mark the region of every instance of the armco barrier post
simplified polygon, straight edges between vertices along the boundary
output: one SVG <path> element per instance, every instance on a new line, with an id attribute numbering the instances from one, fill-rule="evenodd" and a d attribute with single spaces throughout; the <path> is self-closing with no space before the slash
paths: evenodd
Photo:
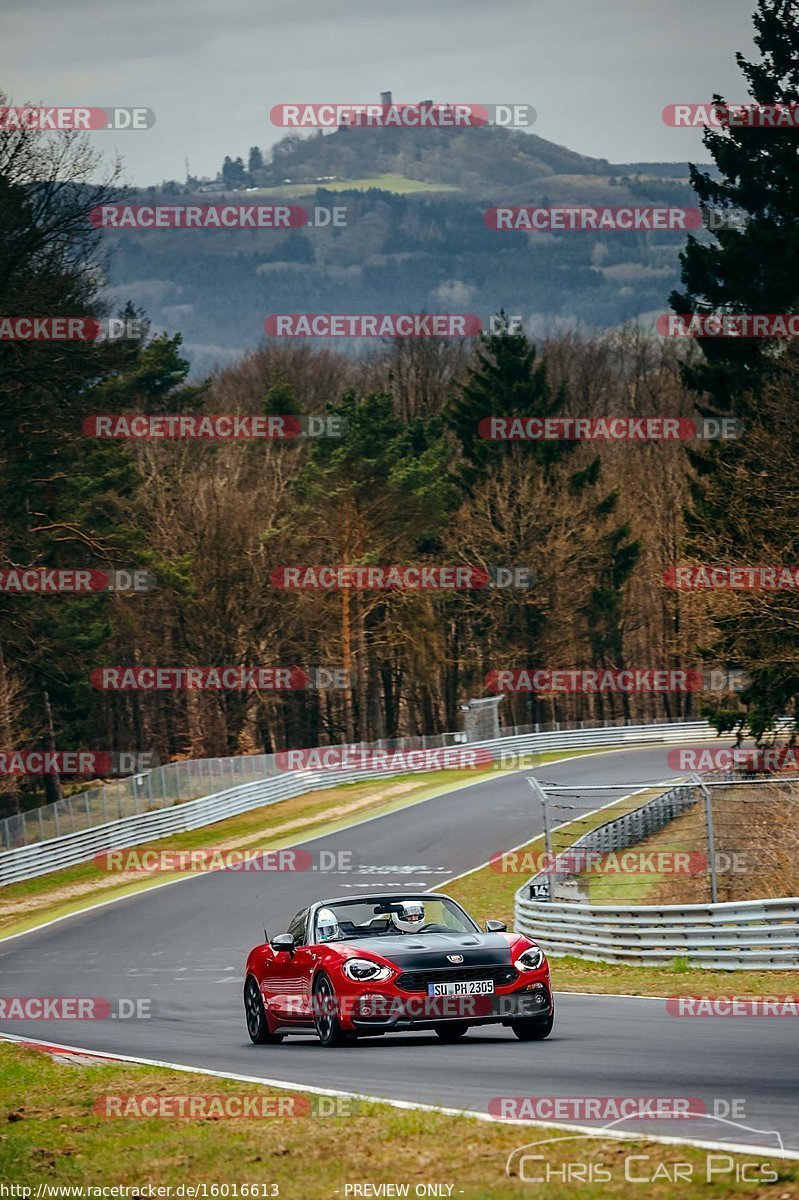
<path id="1" fill-rule="evenodd" d="M 711 903 L 717 903 L 717 883 L 712 805 L 712 794 L 711 789 L 705 786 L 697 774 L 692 774 L 691 779 L 699 787 L 703 794 L 705 802 L 706 822 L 707 853 L 709 868 L 710 894 Z"/>
<path id="2" fill-rule="evenodd" d="M 547 795 L 537 779 L 531 776 L 525 779 L 533 791 L 540 799 L 542 812 L 542 822 L 544 835 L 546 859 L 547 899 L 551 900 L 553 896 L 552 865 L 552 847 Z"/>

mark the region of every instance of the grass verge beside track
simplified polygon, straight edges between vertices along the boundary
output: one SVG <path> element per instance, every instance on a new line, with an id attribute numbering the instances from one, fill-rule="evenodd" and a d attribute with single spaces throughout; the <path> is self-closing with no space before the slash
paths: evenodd
<path id="1" fill-rule="evenodd" d="M 93 1107 L 101 1097 L 259 1096 L 285 1102 L 301 1093 L 161 1068 L 122 1064 L 74 1066 L 21 1046 L 0 1044 L 0 1181 L 32 1189 L 54 1187 L 118 1186 L 145 1189 L 148 1184 L 173 1187 L 207 1185 L 206 1196 L 242 1196 L 242 1185 L 275 1185 L 281 1200 L 331 1200 L 345 1195 L 346 1184 L 408 1184 L 412 1196 L 418 1184 L 452 1185 L 451 1195 L 473 1200 L 532 1194 L 531 1183 L 504 1176 L 507 1154 L 525 1144 L 563 1136 L 562 1131 L 495 1123 L 356 1100 L 340 1101 L 341 1115 L 313 1115 L 321 1101 L 335 1109 L 335 1098 L 304 1094 L 305 1116 L 229 1117 L 178 1119 L 100 1116 Z M 720 1159 L 719 1152 L 636 1139 L 624 1141 L 580 1137 L 536 1147 L 553 1173 L 574 1162 L 601 1165 L 612 1180 L 594 1183 L 551 1183 L 546 1189 L 547 1200 L 563 1200 L 577 1193 L 586 1200 L 629 1195 L 630 1183 L 625 1180 L 625 1158 L 636 1154 L 636 1175 L 647 1174 L 646 1200 L 673 1200 L 675 1164 L 691 1164 L 692 1182 L 681 1182 L 679 1193 L 685 1200 L 751 1198 L 766 1195 L 763 1184 L 737 1182 L 733 1162 L 748 1161 L 750 1177 L 758 1170 L 754 1154 L 729 1155 L 729 1171 L 707 1184 L 708 1163 Z M 799 1164 L 784 1160 L 769 1161 L 778 1178 L 767 1190 L 775 1199 L 799 1197 Z"/>

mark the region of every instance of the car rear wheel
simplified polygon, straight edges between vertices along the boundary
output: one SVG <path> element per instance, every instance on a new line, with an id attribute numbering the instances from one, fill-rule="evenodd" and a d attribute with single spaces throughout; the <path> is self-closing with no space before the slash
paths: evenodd
<path id="1" fill-rule="evenodd" d="M 338 1019 L 336 998 L 333 986 L 327 975 L 321 974 L 314 984 L 314 1002 L 313 1006 L 315 1026 L 321 1045 L 327 1047 L 337 1047 L 353 1043 L 355 1039 L 354 1035 L 343 1029 Z"/>
<path id="2" fill-rule="evenodd" d="M 542 1040 L 548 1037 L 552 1030 L 555 1016 L 551 1013 L 548 1017 L 519 1020 L 511 1022 L 511 1027 L 516 1037 L 521 1041 Z"/>
<path id="3" fill-rule="evenodd" d="M 443 1042 L 455 1042 L 461 1039 L 467 1032 L 469 1027 L 467 1023 L 453 1022 L 436 1026 L 434 1031 Z"/>
<path id="4" fill-rule="evenodd" d="M 284 1034 L 272 1034 L 269 1029 L 260 989 L 255 978 L 250 974 L 245 982 L 244 993 L 244 1001 L 247 1029 L 251 1042 L 255 1044 L 276 1044 L 282 1042 Z"/>

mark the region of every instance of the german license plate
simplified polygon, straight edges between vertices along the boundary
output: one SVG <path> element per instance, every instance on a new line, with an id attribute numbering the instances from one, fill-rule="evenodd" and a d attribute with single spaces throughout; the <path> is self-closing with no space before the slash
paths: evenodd
<path id="1" fill-rule="evenodd" d="M 428 995 L 433 996 L 447 996 L 451 995 L 460 996 L 494 994 L 494 983 L 490 980 L 435 983 L 428 984 Z"/>

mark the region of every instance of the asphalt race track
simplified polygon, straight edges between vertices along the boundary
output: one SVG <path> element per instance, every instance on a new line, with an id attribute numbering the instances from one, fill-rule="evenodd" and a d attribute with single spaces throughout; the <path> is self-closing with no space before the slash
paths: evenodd
<path id="1" fill-rule="evenodd" d="M 744 1103 L 745 1115 L 730 1123 L 714 1119 L 627 1122 L 616 1127 L 683 1138 L 777 1148 L 780 1134 L 786 1148 L 799 1154 L 799 1028 L 795 1020 L 772 1018 L 677 1018 L 668 1014 L 663 1000 L 559 994 L 555 1031 L 545 1043 L 521 1043 L 503 1027 L 472 1031 L 461 1044 L 444 1045 L 431 1033 L 381 1037 L 339 1050 L 324 1050 L 313 1037 L 290 1037 L 278 1046 L 251 1046 L 245 1030 L 241 993 L 244 956 L 263 937 L 254 893 L 260 893 L 272 935 L 283 930 L 294 913 L 313 899 L 370 889 L 445 889 L 446 879 L 484 862 L 496 851 L 518 845 L 540 831 L 539 805 L 524 779 L 529 770 L 478 783 L 305 844 L 309 850 L 350 850 L 360 867 L 345 874 L 214 872 L 195 876 L 0 943 L 0 993 L 4 996 L 95 996 L 154 999 L 158 1012 L 151 1020 L 2 1021 L 0 1031 L 88 1049 L 161 1060 L 247 1076 L 487 1113 L 490 1099 L 503 1096 L 574 1097 L 688 1097 L 703 1101 L 708 1113 L 719 1100 Z M 549 781 L 582 785 L 652 781 L 668 777 L 663 746 L 605 753 L 547 766 L 534 773 Z M 584 791 L 578 801 L 588 811 L 622 793 Z M 363 867 L 420 866 L 415 873 L 363 871 Z M 540 1131 L 532 1129 L 519 1142 L 532 1141 Z"/>

